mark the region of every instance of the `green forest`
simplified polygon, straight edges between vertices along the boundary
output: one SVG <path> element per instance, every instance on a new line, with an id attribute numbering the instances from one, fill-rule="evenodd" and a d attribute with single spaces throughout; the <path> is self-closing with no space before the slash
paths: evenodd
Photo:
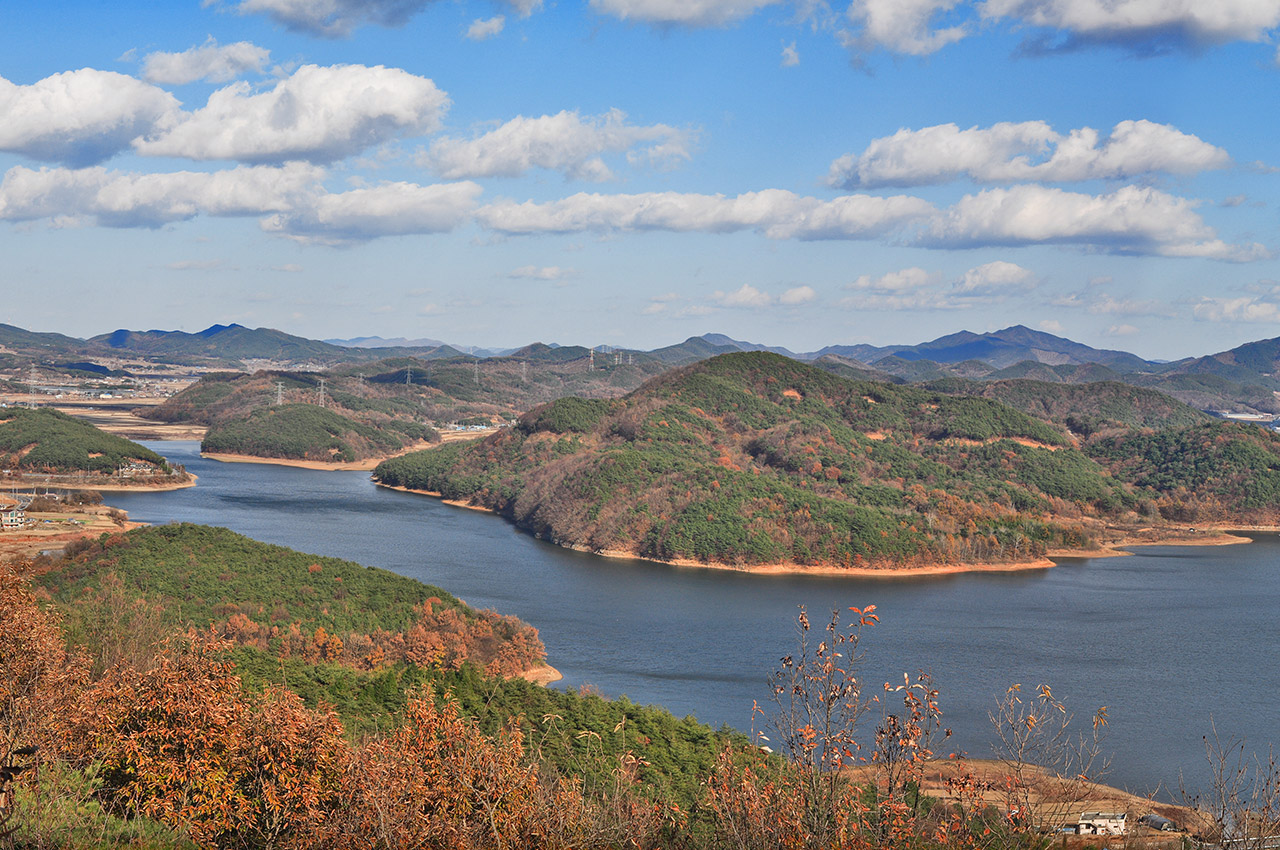
<path id="1" fill-rule="evenodd" d="M 618 401 L 565 398 L 526 413 L 516 426 L 476 444 L 447 446 L 385 461 L 374 472 L 382 483 L 432 492 L 495 510 L 532 533 L 565 544 L 661 559 L 741 565 L 782 564 L 886 568 L 942 563 L 1018 562 L 1040 557 L 1049 549 L 1088 548 L 1102 524 L 1159 520 L 1260 521 L 1273 515 L 1271 471 L 1280 460 L 1280 439 L 1258 428 L 1215 422 L 1159 393 L 1113 384 L 1079 386 L 1006 382 L 961 394 L 844 378 L 771 353 L 728 354 L 663 374 Z"/>
<path id="2" fill-rule="evenodd" d="M 372 421 L 358 421 L 329 409 L 310 404 L 294 403 L 259 408 L 242 417 L 227 417 L 211 427 L 202 442 L 203 452 L 240 454 L 269 458 L 282 458 L 330 462 L 350 462 L 392 453 L 419 442 L 440 440 L 438 433 L 430 427 L 408 419 L 384 418 Z"/>
<path id="3" fill-rule="evenodd" d="M 23 472 L 46 472 L 63 473 L 86 472 L 112 474 L 129 461 L 139 461 L 154 465 L 155 469 L 167 469 L 166 460 L 156 453 L 134 442 L 107 433 L 85 422 L 52 409 L 1 408 L 0 413 L 0 461 L 6 468 Z"/>

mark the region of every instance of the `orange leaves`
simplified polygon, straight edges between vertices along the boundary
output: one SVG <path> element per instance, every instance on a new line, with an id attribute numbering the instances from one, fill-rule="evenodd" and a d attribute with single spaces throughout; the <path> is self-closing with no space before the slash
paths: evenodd
<path id="1" fill-rule="evenodd" d="M 858 617 L 857 625 L 862 626 L 873 626 L 879 623 L 879 617 L 874 613 L 877 607 L 873 604 L 861 609 L 851 606 L 848 610 L 854 612 Z"/>
<path id="2" fill-rule="evenodd" d="M 187 831 L 196 842 L 215 847 L 231 839 L 270 846 L 286 836 L 306 834 L 320 822 L 349 754 L 336 714 L 308 710 L 296 694 L 276 688 L 256 698 L 244 694 L 230 664 L 218 659 L 227 643 L 191 633 L 172 644 L 156 668 L 146 673 L 118 668 L 83 694 L 77 710 L 68 718 L 66 751 L 80 762 L 98 761 L 105 766 L 106 790 L 118 804 Z"/>

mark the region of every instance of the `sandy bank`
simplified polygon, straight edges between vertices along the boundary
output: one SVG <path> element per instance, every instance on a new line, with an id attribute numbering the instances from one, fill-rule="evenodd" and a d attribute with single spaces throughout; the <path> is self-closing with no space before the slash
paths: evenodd
<path id="1" fill-rule="evenodd" d="M 515 675 L 514 678 L 520 678 L 537 685 L 545 687 L 551 683 L 561 680 L 563 676 L 560 671 L 548 664 L 526 670 Z"/>
<path id="2" fill-rule="evenodd" d="M 20 476 L 4 479 L 4 486 L 22 489 L 33 488 L 44 490 L 62 490 L 112 492 L 156 492 L 176 490 L 196 486 L 198 476 L 188 472 L 186 478 L 178 481 L 151 482 L 143 481 L 134 481 L 129 484 L 116 478 L 99 482 L 90 479 L 66 480 L 55 480 L 49 476 Z"/>
<path id="3" fill-rule="evenodd" d="M 433 443 L 421 442 L 408 446 L 397 452 L 351 462 L 330 462 L 285 458 L 276 458 L 230 453 L 200 452 L 202 457 L 228 463 L 253 463 L 285 466 L 322 471 L 371 471 L 382 461 L 437 445 Z"/>

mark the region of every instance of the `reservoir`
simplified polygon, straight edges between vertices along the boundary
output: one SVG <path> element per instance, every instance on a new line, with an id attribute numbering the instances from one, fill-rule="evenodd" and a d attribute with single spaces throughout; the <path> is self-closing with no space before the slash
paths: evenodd
<path id="1" fill-rule="evenodd" d="M 796 645 L 795 616 L 803 604 L 818 628 L 835 608 L 877 606 L 881 624 L 864 632 L 864 680 L 872 693 L 922 669 L 933 674 L 952 739 L 937 750 L 991 756 L 988 712 L 1009 685 L 1020 683 L 1028 696 L 1042 682 L 1075 713 L 1080 732 L 1088 731 L 1091 714 L 1104 704 L 1111 721 L 1106 745 L 1115 760 L 1106 781 L 1133 791 L 1177 798 L 1180 773 L 1192 789 L 1207 782 L 1203 735 L 1240 738 L 1263 756 L 1272 740 L 1280 741 L 1280 536 L 1259 533 L 1251 545 L 1140 548 L 1130 557 L 1067 560 L 1049 570 L 873 580 L 792 576 L 759 576 L 606 558 L 570 551 L 531 538 L 494 515 L 449 506 L 430 498 L 375 487 L 363 472 L 319 472 L 262 464 L 226 464 L 200 458 L 197 443 L 147 444 L 199 476 L 198 487 L 166 493 L 109 494 L 107 501 L 148 523 L 189 522 L 219 525 L 263 541 L 388 569 L 444 588 L 472 605 L 518 616 L 539 628 L 551 663 L 566 676 L 556 687 L 595 686 L 603 695 L 665 706 L 676 715 L 751 730 L 753 701 L 769 708 L 768 675 Z M 869 744 L 875 725 L 867 719 L 860 739 Z"/>

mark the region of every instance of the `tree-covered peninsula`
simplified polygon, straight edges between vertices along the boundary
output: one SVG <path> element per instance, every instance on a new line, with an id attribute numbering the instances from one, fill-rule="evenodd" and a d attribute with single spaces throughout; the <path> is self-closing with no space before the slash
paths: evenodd
<path id="1" fill-rule="evenodd" d="M 88 423 L 50 408 L 14 408 L 0 408 L 0 465 L 18 480 L 34 475 L 58 476 L 58 483 L 120 486 L 127 484 L 172 484 L 189 480 L 185 473 L 173 469 L 161 455 L 139 444 L 104 431 Z"/>
<path id="2" fill-rule="evenodd" d="M 1159 406 L 1144 395 L 1105 416 L 1085 406 L 1078 421 L 1061 416 L 1065 404 L 1050 399 L 1040 407 L 1059 422 L 1038 418 L 994 399 L 844 378 L 770 353 L 746 353 L 721 356 L 666 373 L 619 401 L 564 399 L 528 412 L 515 427 L 478 443 L 411 454 L 379 464 L 374 476 L 384 484 L 431 492 L 497 511 L 531 532 L 570 546 L 658 559 L 733 565 L 900 568 L 925 565 L 1026 562 L 1052 549 L 1087 549 L 1104 523 L 1186 521 L 1270 521 L 1275 511 L 1265 494 L 1280 491 L 1280 439 L 1260 429 L 1212 422 L 1166 398 L 1162 416 L 1175 423 L 1160 429 L 1133 427 L 1124 420 Z M 1040 393 L 1081 391 L 1043 384 Z"/>

